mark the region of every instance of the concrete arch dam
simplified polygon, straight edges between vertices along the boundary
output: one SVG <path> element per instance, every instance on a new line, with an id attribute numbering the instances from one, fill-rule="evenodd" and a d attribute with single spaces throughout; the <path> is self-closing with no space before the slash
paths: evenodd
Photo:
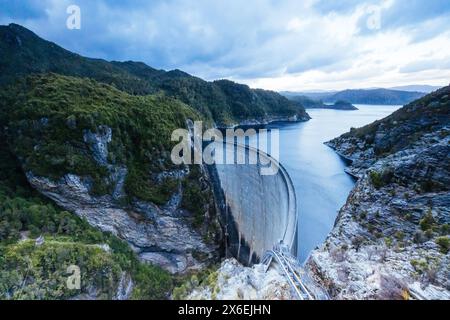
<path id="1" fill-rule="evenodd" d="M 216 200 L 219 204 L 225 226 L 225 231 L 227 240 L 227 254 L 235 257 L 242 263 L 248 265 L 260 262 L 267 250 L 271 250 L 274 246 L 282 241 L 295 256 L 297 248 L 297 208 L 295 190 L 288 174 L 280 163 L 269 155 L 254 148 L 237 144 L 219 142 L 225 152 L 236 152 L 238 148 L 245 149 L 246 157 L 257 156 L 257 164 L 229 164 L 217 164 L 208 167 L 215 186 Z M 262 165 L 269 163 L 277 169 L 273 175 L 261 175 Z"/>

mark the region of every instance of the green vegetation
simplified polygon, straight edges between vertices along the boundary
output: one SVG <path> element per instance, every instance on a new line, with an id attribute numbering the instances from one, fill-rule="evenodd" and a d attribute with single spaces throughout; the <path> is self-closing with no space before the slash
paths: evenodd
<path id="1" fill-rule="evenodd" d="M 113 297 L 124 274 L 131 277 L 135 285 L 132 299 L 158 299 L 167 297 L 173 285 L 171 276 L 160 268 L 141 264 L 129 246 L 114 236 L 94 229 L 85 221 L 57 207 L 34 192 L 28 184 L 23 171 L 56 180 L 69 173 L 79 176 L 91 187 L 90 192 L 95 195 L 111 194 L 115 185 L 114 168 L 127 168 L 124 186 L 126 197 L 123 202 L 139 199 L 161 205 L 166 203 L 181 183 L 184 188 L 182 207 L 192 212 L 192 225 L 199 228 L 210 213 L 204 211 L 211 196 L 208 183 L 202 180 L 198 167 L 192 167 L 186 179 L 164 178 L 159 174 L 177 169 L 170 160 L 170 151 L 175 143 L 170 140 L 173 129 L 186 128 L 186 119 L 204 120 L 207 126 L 233 123 L 251 118 L 307 116 L 302 106 L 270 91 L 256 90 L 228 81 L 207 82 L 178 70 L 168 72 L 156 70 L 141 63 L 128 62 L 119 63 L 81 57 L 42 39 L 23 27 L 13 24 L 0 28 L 0 63 L 2 69 L 0 79 L 0 299 L 64 299 L 91 294 L 101 299 L 108 299 Z M 81 269 L 81 290 L 69 290 L 66 285 L 67 266 L 77 264 Z M 108 154 L 104 158 L 86 136 L 108 137 L 110 128 L 113 140 L 107 143 Z M 203 224 L 206 239 L 213 235 L 215 223 Z M 36 244 L 35 239 L 43 234 L 45 240 L 43 244 Z"/>
<path id="2" fill-rule="evenodd" d="M 194 225 L 200 226 L 205 213 L 202 209 L 208 197 L 208 189 L 200 186 L 198 167 L 193 167 L 186 181 L 157 177 L 158 173 L 177 169 L 170 160 L 170 150 L 175 142 L 170 141 L 172 130 L 186 126 L 186 119 L 198 120 L 201 116 L 197 112 L 180 102 L 162 95 L 146 96 L 133 96 L 92 80 L 50 74 L 31 76 L 0 92 L 0 126 L 9 128 L 1 134 L 0 145 L 0 271 L 0 299 L 65 299 L 94 293 L 98 299 L 113 299 L 123 275 L 129 275 L 135 284 L 131 299 L 162 299 L 167 297 L 173 285 L 171 276 L 160 268 L 142 264 L 127 244 L 111 235 L 102 233 L 72 214 L 61 210 L 42 198 L 28 186 L 23 169 L 55 180 L 70 172 L 92 181 L 92 193 L 103 195 L 112 191 L 109 165 L 128 168 L 125 183 L 125 190 L 129 200 L 136 198 L 164 205 L 181 182 L 186 187 L 188 195 L 183 197 L 183 207 L 192 210 Z M 96 159 L 92 145 L 83 138 L 89 132 L 102 136 L 106 134 L 107 128 L 112 128 L 112 141 L 108 143 L 107 165 Z M 81 268 L 82 282 L 81 290 L 69 290 L 66 285 L 67 266 L 76 264 Z M 34 239 L 42 234 L 45 238 L 44 244 L 36 247 Z"/>
<path id="3" fill-rule="evenodd" d="M 432 230 L 432 229 L 434 226 L 436 221 L 435 220 L 432 214 L 431 210 L 429 210 L 423 218 L 423 219 L 420 220 L 419 224 L 422 230 L 425 231 Z"/>
<path id="4" fill-rule="evenodd" d="M 397 231 L 394 235 L 395 238 L 399 241 L 403 241 L 405 237 L 405 233 L 401 231 Z"/>
<path id="5" fill-rule="evenodd" d="M 208 190 L 203 191 L 199 182 L 201 178 L 201 174 L 199 166 L 192 166 L 191 171 L 187 179 L 184 180 L 183 185 L 184 191 L 182 201 L 182 207 L 193 213 L 194 217 L 193 225 L 198 228 L 202 225 L 204 221 L 205 209 L 205 205 L 209 200 L 212 196 Z"/>
<path id="6" fill-rule="evenodd" d="M 216 296 L 220 289 L 217 285 L 218 275 L 218 271 L 216 266 L 215 266 L 185 277 L 182 279 L 180 279 L 180 283 L 174 288 L 172 296 L 174 300 L 180 300 L 185 299 L 191 293 L 193 289 L 198 288 L 209 288 L 212 293 L 212 299 L 215 300 Z"/>
<path id="7" fill-rule="evenodd" d="M 124 185 L 128 196 L 161 204 L 166 202 L 177 184 L 169 180 L 159 182 L 154 179 L 154 174 L 174 168 L 170 158 L 170 151 L 175 142 L 171 142 L 171 134 L 174 129 L 186 127 L 185 119 L 199 119 L 199 115 L 185 105 L 175 100 L 161 96 L 132 96 L 106 85 L 87 79 L 81 79 L 50 74 L 45 76 L 31 76 L 20 84 L 1 92 L 1 107 L 0 120 L 9 127 L 9 140 L 13 152 L 23 160 L 25 169 L 37 175 L 57 179 L 68 172 L 93 179 L 93 194 L 103 194 L 111 192 L 108 168 L 96 161 L 88 143 L 84 141 L 84 133 L 89 132 L 102 134 L 105 126 L 112 128 L 112 141 L 108 145 L 110 163 L 119 166 L 126 166 L 129 171 Z"/>
<path id="8" fill-rule="evenodd" d="M 110 84 L 121 90 L 134 94 L 148 94 L 156 92 L 156 89 L 147 81 L 131 74 L 109 62 L 103 60 L 86 58 L 68 51 L 51 42 L 45 41 L 29 30 L 17 24 L 11 24 L 8 26 L 0 26 L 0 38 L 4 40 L 0 42 L 0 47 L 2 71 L 0 78 L 0 85 L 8 84 L 19 78 L 32 74 L 50 72 L 80 77 L 86 77 L 95 79 L 101 82 Z"/>
<path id="9" fill-rule="evenodd" d="M 303 107 L 308 108 L 322 108 L 326 107 L 322 100 L 315 100 L 310 98 L 306 96 L 290 96 L 289 99 L 296 102 L 300 103 Z"/>
<path id="10" fill-rule="evenodd" d="M 443 254 L 447 254 L 449 252 L 450 248 L 450 238 L 447 236 L 444 236 L 436 238 L 435 242 L 440 246 L 441 251 Z"/>
<path id="11" fill-rule="evenodd" d="M 7 26 L 0 26 L 0 38 L 9 40 L 0 42 L 0 64 L 3 68 L 0 77 L 0 85 L 10 84 L 17 78 L 36 73 L 52 72 L 69 76 L 90 78 L 113 86 L 121 90 L 134 95 L 144 95 L 160 93 L 176 98 L 192 107 L 202 114 L 203 118 L 225 125 L 249 118 L 260 118 L 273 115 L 280 116 L 291 116 L 298 115 L 304 118 L 308 117 L 302 106 L 298 103 L 290 101 L 277 93 L 269 91 L 251 89 L 247 86 L 225 81 L 208 82 L 178 70 L 169 71 L 157 70 L 139 62 L 108 62 L 103 60 L 86 58 L 70 52 L 50 42 L 43 40 L 29 30 L 16 24 L 11 24 Z"/>
<path id="12" fill-rule="evenodd" d="M 321 100 L 317 100 L 310 98 L 306 96 L 289 96 L 288 99 L 292 101 L 300 103 L 303 107 L 307 109 L 310 108 L 314 109 L 315 108 L 327 109 L 350 110 L 358 110 L 357 108 L 347 101 L 341 100 L 336 101 L 334 104 L 326 104 Z"/>
<path id="13" fill-rule="evenodd" d="M 141 264 L 134 253 L 127 244 L 110 234 L 103 233 L 92 227 L 85 221 L 68 212 L 62 210 L 40 196 L 30 188 L 16 158 L 10 151 L 2 135 L 0 141 L 0 299 L 65 299 L 87 294 L 94 291 L 98 299 L 109 299 L 114 297 L 122 273 L 130 275 L 135 285 L 132 296 L 141 299 L 159 299 L 167 297 L 173 284 L 168 273 L 157 267 Z M 81 270 L 81 290 L 69 290 L 66 285 L 68 275 L 67 270 L 68 265 L 78 265 Z M 34 239 L 41 235 L 46 239 L 42 245 L 36 247 Z"/>
<path id="14" fill-rule="evenodd" d="M 394 178 L 394 174 L 392 168 L 386 167 L 380 170 L 381 171 L 371 170 L 369 173 L 369 177 L 372 184 L 376 189 L 379 189 L 393 182 Z"/>
<path id="15" fill-rule="evenodd" d="M 361 220 L 365 220 L 367 217 L 367 211 L 362 211 L 360 214 L 360 218 Z"/>
<path id="16" fill-rule="evenodd" d="M 80 266 L 83 284 L 88 284 L 98 289 L 97 294 L 100 299 L 104 298 L 109 299 L 113 298 L 121 273 L 120 265 L 115 261 L 112 255 L 97 247 L 78 243 L 72 243 L 65 240 L 56 239 L 51 241 L 47 241 L 40 246 L 35 246 L 34 241 L 23 241 L 19 243 L 1 248 L 2 254 L 1 269 L 3 270 L 0 279 L 0 297 L 16 299 L 66 299 L 73 296 L 74 290 L 69 289 L 66 284 L 69 274 L 66 269 L 71 265 Z M 80 292 L 86 292 L 90 289 L 86 285 Z"/>
<path id="17" fill-rule="evenodd" d="M 345 110 L 358 110 L 356 107 L 349 102 L 344 100 L 339 100 L 335 102 L 333 106 L 334 109 Z"/>
<path id="18" fill-rule="evenodd" d="M 418 260 L 414 259 L 410 261 L 410 262 L 414 269 L 420 274 L 424 273 L 428 269 L 428 265 L 427 261 L 423 260 Z"/>
<path id="19" fill-rule="evenodd" d="M 133 280 L 136 285 L 132 293 L 131 298 L 136 300 L 157 299 L 168 299 L 168 294 L 172 291 L 173 285 L 173 281 L 171 275 L 167 272 L 158 267 L 150 265 L 140 263 L 136 264 L 133 270 Z"/>
<path id="20" fill-rule="evenodd" d="M 26 184 L 16 185 L 10 181 L 17 181 L 14 171 L 9 178 L 3 170 L 0 184 L 0 299 L 65 299 L 89 293 L 93 288 L 98 299 L 109 299 L 114 297 L 122 273 L 130 274 L 135 284 L 133 298 L 146 299 L 161 299 L 167 297 L 173 283 L 168 273 L 157 267 L 141 264 L 134 253 L 126 243 L 109 234 L 103 233 L 93 228 L 85 221 L 67 212 L 60 210 L 52 204 L 36 195 Z M 81 290 L 71 290 L 66 287 L 68 265 L 78 265 L 81 270 Z M 42 245 L 36 247 L 34 238 L 44 234 L 45 240 Z M 0 158 L 5 159 L 5 149 L 0 149 Z M 20 189 L 21 197 L 17 196 L 15 189 Z M 105 245 L 110 250 L 105 250 L 100 245 Z"/>

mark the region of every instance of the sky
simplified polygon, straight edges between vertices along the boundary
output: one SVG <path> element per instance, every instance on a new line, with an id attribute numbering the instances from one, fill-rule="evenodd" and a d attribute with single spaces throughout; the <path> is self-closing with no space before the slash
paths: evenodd
<path id="1" fill-rule="evenodd" d="M 348 0 L 333 1 L 323 0 L 112 0 L 0 0 L 0 24 L 18 23 L 30 29 L 42 37 L 77 53 L 91 57 L 123 61 L 129 60 L 140 61 L 159 69 L 179 69 L 208 80 L 228 78 L 255 87 L 280 91 L 340 90 L 350 88 L 388 87 L 415 84 L 448 85 L 450 81 L 450 0 L 372 0 L 368 1 Z M 72 4 L 80 8 L 80 29 L 68 29 L 67 20 L 73 21 L 72 11 L 66 11 Z"/>

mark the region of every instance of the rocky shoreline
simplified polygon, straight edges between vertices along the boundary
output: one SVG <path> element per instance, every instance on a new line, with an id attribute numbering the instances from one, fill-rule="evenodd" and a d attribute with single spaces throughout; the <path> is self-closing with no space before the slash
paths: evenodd
<path id="1" fill-rule="evenodd" d="M 333 299 L 450 299 L 450 262 L 449 251 L 450 193 L 448 187 L 450 183 L 450 157 L 449 86 L 425 98 L 406 106 L 389 117 L 373 124 L 346 134 L 326 144 L 353 162 L 347 170 L 358 180 L 346 203 L 340 211 L 334 228 L 323 245 L 313 251 L 306 265 L 309 270 L 328 290 Z"/>
<path id="2" fill-rule="evenodd" d="M 265 126 L 272 123 L 281 122 L 287 122 L 285 123 L 294 122 L 300 122 L 309 121 L 311 118 L 306 112 L 305 115 L 296 115 L 291 117 L 275 116 L 262 119 L 249 119 L 238 122 L 240 123 L 236 123 L 226 126 L 218 126 L 219 129 L 234 129 L 240 127 Z"/>

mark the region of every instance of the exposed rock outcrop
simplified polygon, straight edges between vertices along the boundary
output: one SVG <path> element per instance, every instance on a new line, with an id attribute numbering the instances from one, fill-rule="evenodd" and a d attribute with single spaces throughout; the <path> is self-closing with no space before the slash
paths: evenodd
<path id="1" fill-rule="evenodd" d="M 177 207 L 174 213 L 166 211 L 153 204 L 147 203 L 145 209 L 142 204 L 132 207 L 122 207 L 117 204 L 112 197 L 108 195 L 100 197 L 90 196 L 89 185 L 79 177 L 69 174 L 57 181 L 52 181 L 47 178 L 34 176 L 31 172 L 27 172 L 27 177 L 31 185 L 43 194 L 56 202 L 59 206 L 84 218 L 92 225 L 105 232 L 110 232 L 127 241 L 143 260 L 160 265 L 173 273 L 186 271 L 193 268 L 197 270 L 202 264 L 192 257 L 192 253 L 202 253 L 212 259 L 216 256 L 217 247 L 212 244 L 206 244 L 202 236 L 182 219 L 182 214 Z M 178 257 L 169 259 L 161 260 L 160 256 Z M 145 216 L 141 214 L 142 210 L 146 212 Z M 179 264 L 178 259 L 184 262 Z"/>
<path id="2" fill-rule="evenodd" d="M 180 181 L 178 189 L 166 204 L 161 206 L 148 202 L 134 200 L 132 204 L 123 205 L 119 200 L 125 195 L 124 188 L 124 181 L 127 174 L 127 168 L 113 165 L 108 162 L 108 145 L 111 141 L 113 132 L 108 126 L 99 126 L 97 134 L 89 131 L 84 132 L 84 140 L 89 146 L 95 160 L 101 165 L 107 167 L 110 174 L 109 180 L 114 185 L 113 193 L 100 196 L 93 195 L 91 191 L 91 182 L 89 177 L 82 177 L 72 174 L 67 174 L 55 181 L 45 177 L 36 176 L 30 171 L 26 173 L 27 178 L 32 187 L 56 202 L 61 207 L 85 219 L 92 225 L 105 232 L 109 232 L 127 241 L 143 261 L 158 265 L 173 273 L 181 273 L 202 268 L 205 264 L 218 258 L 218 245 L 205 240 L 205 236 L 184 218 L 190 214 L 180 206 L 183 192 L 181 181 L 189 172 L 188 168 L 174 172 L 164 172 L 160 174 L 160 179 L 169 176 Z"/>
<path id="3" fill-rule="evenodd" d="M 263 265 L 255 265 L 251 268 L 243 266 L 234 259 L 228 259 L 223 261 L 217 272 L 213 277 L 215 281 L 207 285 L 197 287 L 188 295 L 187 299 L 196 300 L 209 300 L 213 299 L 222 300 L 291 300 L 295 298 L 294 294 L 291 289 L 290 285 L 280 271 L 276 269 L 276 265 L 266 272 Z"/>
<path id="4" fill-rule="evenodd" d="M 450 194 L 450 108 L 448 96 L 450 88 L 448 87 L 434 93 L 403 108 L 387 118 L 360 129 L 355 129 L 327 144 L 352 161 L 349 171 L 359 179 L 347 202 L 340 211 L 334 228 L 324 244 L 312 253 L 307 266 L 328 289 L 332 297 L 339 299 L 399 299 L 412 297 L 419 299 L 450 299 L 450 256 L 449 252 Z"/>
<path id="5" fill-rule="evenodd" d="M 111 298 L 114 300 L 127 300 L 131 298 L 132 293 L 134 286 L 134 284 L 129 273 L 123 272 L 120 277 L 114 296 Z M 88 288 L 86 293 L 80 294 L 75 296 L 70 299 L 73 300 L 80 300 L 84 301 L 89 300 L 99 300 L 99 296 L 101 296 L 101 288 L 96 287 L 93 285 Z"/>

